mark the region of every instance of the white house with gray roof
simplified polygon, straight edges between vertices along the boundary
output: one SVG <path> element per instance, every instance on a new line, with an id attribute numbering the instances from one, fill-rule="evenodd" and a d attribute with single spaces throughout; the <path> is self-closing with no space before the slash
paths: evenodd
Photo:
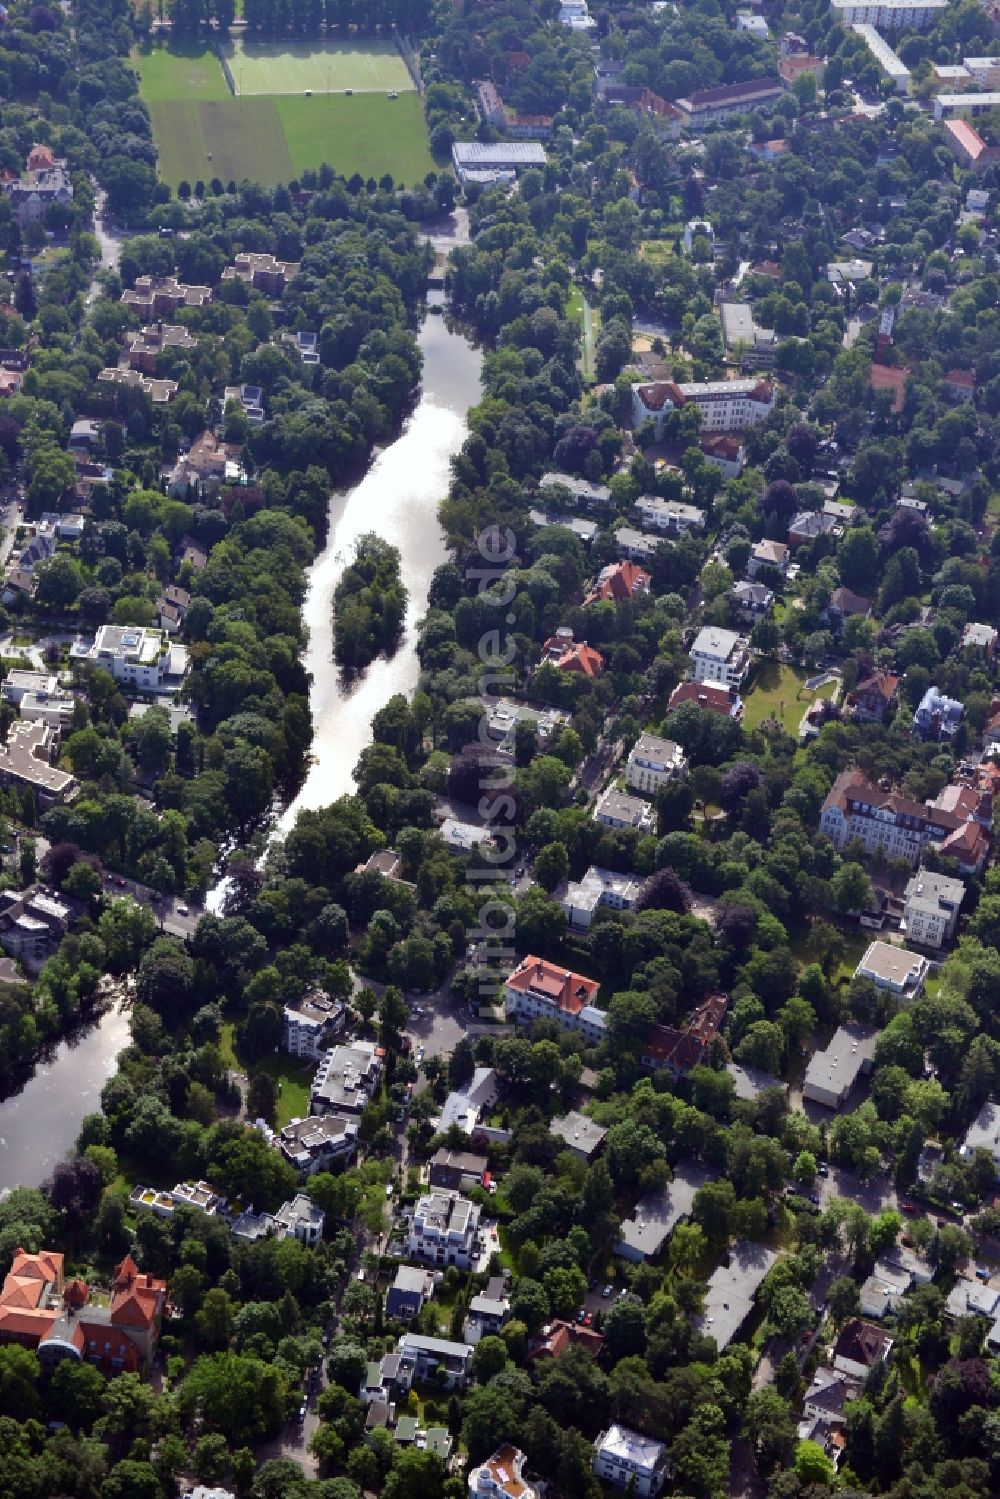
<path id="1" fill-rule="evenodd" d="M 470 1269 L 476 1258 L 481 1209 L 457 1192 L 444 1189 L 434 1189 L 420 1198 L 416 1204 L 410 1224 L 407 1244 L 408 1252 L 417 1259 L 436 1267 L 456 1266 L 461 1269 Z"/>
<path id="2" fill-rule="evenodd" d="M 939 948 L 953 936 L 966 890 L 965 883 L 960 879 L 940 874 L 922 868 L 908 881 L 904 894 L 904 910 L 900 928 L 901 934 L 924 947 Z"/>
<path id="3" fill-rule="evenodd" d="M 616 1423 L 597 1436 L 594 1445 L 593 1470 L 600 1479 L 622 1489 L 629 1489 L 641 1499 L 650 1499 L 661 1492 L 667 1477 L 667 1457 L 664 1443 Z"/>
<path id="4" fill-rule="evenodd" d="M 978 1148 L 987 1150 L 993 1158 L 998 1178 L 1000 1180 L 1000 1107 L 992 1101 L 988 1101 L 983 1104 L 975 1121 L 969 1126 L 959 1153 L 965 1159 L 970 1159 Z"/>
<path id="5" fill-rule="evenodd" d="M 878 989 L 886 989 L 907 1003 L 918 997 L 922 990 L 929 970 L 929 963 L 927 959 L 908 950 L 877 939 L 871 943 L 855 969 L 854 978 L 868 978 Z"/>

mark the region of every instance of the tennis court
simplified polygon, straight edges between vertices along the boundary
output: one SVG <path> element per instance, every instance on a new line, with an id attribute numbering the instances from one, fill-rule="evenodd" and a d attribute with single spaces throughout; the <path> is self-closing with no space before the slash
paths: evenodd
<path id="1" fill-rule="evenodd" d="M 410 92 L 415 88 L 405 62 L 394 43 L 375 41 L 357 45 L 348 42 L 256 43 L 237 39 L 226 44 L 223 51 L 231 71 L 237 94 L 243 96 L 262 95 L 271 96 L 353 92 L 364 93 Z"/>

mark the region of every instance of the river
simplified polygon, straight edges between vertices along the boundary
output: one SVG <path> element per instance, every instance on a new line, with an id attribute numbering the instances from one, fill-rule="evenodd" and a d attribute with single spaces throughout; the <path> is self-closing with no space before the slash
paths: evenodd
<path id="1" fill-rule="evenodd" d="M 451 456 L 459 450 L 466 434 L 465 412 L 479 397 L 482 357 L 460 333 L 449 328 L 443 315 L 427 315 L 418 336 L 424 359 L 420 399 L 398 438 L 378 454 L 355 488 L 331 496 L 327 542 L 309 569 L 303 615 L 309 633 L 304 662 L 312 677 L 310 700 L 314 733 L 310 769 L 298 793 L 273 824 L 271 838 L 286 833 L 300 810 L 320 807 L 353 790 L 352 772 L 362 750 L 370 743 L 373 714 L 395 693 L 411 694 L 417 683 L 416 623 L 424 611 L 433 570 L 448 557 L 435 512 L 449 484 Z M 114 1070 L 118 1053 L 128 1041 L 128 1016 L 113 1008 L 88 1030 L 54 1048 L 51 1058 L 40 1063 L 22 1091 L 0 1103 L 0 1190 L 17 1184 L 37 1186 L 72 1148 L 84 1115 L 99 1109 L 100 1089 Z M 358 678 L 346 684 L 333 664 L 332 596 L 359 534 L 372 530 L 401 549 L 401 574 L 408 592 L 405 634 L 392 659 L 378 659 Z M 208 894 L 206 905 L 220 910 L 228 883 L 224 878 Z M 441 307 L 441 293 L 429 293 L 429 305 Z"/>
<path id="2" fill-rule="evenodd" d="M 39 1061 L 23 1090 L 0 1103 L 0 1190 L 18 1185 L 39 1186 L 72 1148 L 85 1114 L 100 1111 L 100 1091 L 115 1070 L 118 1052 L 129 1042 L 128 1014 L 113 1006 L 93 1025 L 58 1043 L 47 1057 Z"/>
<path id="3" fill-rule="evenodd" d="M 313 762 L 300 791 L 277 822 L 276 832 L 287 832 L 300 810 L 322 807 L 353 790 L 353 769 L 362 750 L 371 742 L 371 721 L 375 712 L 395 693 L 411 694 L 417 683 L 416 624 L 426 609 L 427 594 L 434 571 L 448 556 L 436 516 L 438 503 L 448 489 L 451 456 L 459 450 L 466 434 L 465 412 L 478 400 L 482 356 L 440 316 L 427 316 L 418 337 L 424 360 L 421 396 L 400 437 L 378 454 L 362 481 L 349 492 L 331 497 L 327 543 L 310 570 L 303 614 L 309 635 L 305 661 L 312 678 Z M 371 530 L 400 549 L 402 578 L 408 593 L 405 634 L 393 657 L 376 659 L 359 678 L 346 685 L 333 664 L 332 596 L 359 536 Z M 442 306 L 441 295 L 431 292 L 431 305 Z"/>

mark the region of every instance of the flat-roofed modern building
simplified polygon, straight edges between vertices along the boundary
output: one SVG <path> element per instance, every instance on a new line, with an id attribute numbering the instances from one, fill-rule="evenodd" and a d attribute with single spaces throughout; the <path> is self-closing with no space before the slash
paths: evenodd
<path id="1" fill-rule="evenodd" d="M 837 20 L 845 27 L 856 23 L 867 24 L 884 29 L 922 29 L 935 23 L 948 7 L 948 0 L 831 0 L 831 7 Z"/>
<path id="2" fill-rule="evenodd" d="M 779 338 L 774 330 L 761 327 L 756 324 L 750 305 L 746 303 L 725 302 L 720 305 L 720 315 L 723 343 L 726 354 L 744 367 L 768 367 L 773 366 Z"/>
<path id="3" fill-rule="evenodd" d="M 988 91 L 951 93 L 943 92 L 934 97 L 934 119 L 940 120 L 959 111 L 963 115 L 975 115 L 990 112 L 1000 106 L 1000 91 Z"/>
<path id="4" fill-rule="evenodd" d="M 567 883 L 554 897 L 566 912 L 569 928 L 578 931 L 589 931 L 596 909 L 601 906 L 616 910 L 634 910 L 645 881 L 633 875 L 590 866 L 580 881 Z"/>
<path id="5" fill-rule="evenodd" d="M 626 766 L 626 783 L 632 789 L 654 797 L 663 785 L 684 775 L 687 768 L 687 760 L 681 747 L 673 741 L 656 735 L 644 733 L 639 736 L 629 755 Z"/>
<path id="6" fill-rule="evenodd" d="M 695 681 L 721 684 L 731 689 L 741 688 L 749 672 L 752 660 L 749 641 L 735 632 L 712 626 L 705 626 L 700 630 L 691 647 L 692 676 Z"/>
<path id="7" fill-rule="evenodd" d="M 928 960 L 905 949 L 877 939 L 871 943 L 857 966 L 854 976 L 868 978 L 880 989 L 886 989 L 906 1001 L 917 998 L 922 990 L 929 968 Z"/>
<path id="8" fill-rule="evenodd" d="M 814 1054 L 808 1063 L 803 1084 L 803 1097 L 832 1109 L 839 1108 L 847 1099 L 858 1080 L 870 1072 L 878 1034 L 876 1030 L 858 1025 L 840 1026 L 826 1047 Z"/>
<path id="9" fill-rule="evenodd" d="M 852 23 L 852 30 L 863 39 L 879 66 L 892 83 L 896 94 L 904 95 L 908 93 L 911 76 L 910 71 L 873 25 L 861 22 Z"/>
<path id="10" fill-rule="evenodd" d="M 765 1246 L 741 1239 L 729 1251 L 728 1262 L 717 1267 L 708 1281 L 702 1312 L 694 1321 L 699 1332 L 714 1339 L 721 1354 L 737 1338 L 753 1306 L 759 1288 L 778 1258 L 776 1252 Z"/>
<path id="11" fill-rule="evenodd" d="M 462 182 L 470 181 L 475 182 L 512 180 L 520 171 L 530 168 L 544 168 L 547 160 L 545 150 L 540 142 L 526 141 L 489 143 L 469 141 L 453 143 L 452 156 L 456 174 Z"/>
<path id="12" fill-rule="evenodd" d="M 690 1216 L 697 1191 L 716 1177 L 714 1173 L 694 1163 L 684 1163 L 675 1169 L 673 1180 L 657 1191 L 648 1194 L 639 1200 L 630 1218 L 623 1220 L 612 1252 L 618 1257 L 635 1263 L 655 1257 L 661 1252 L 678 1225 Z"/>
<path id="13" fill-rule="evenodd" d="M 904 893 L 904 911 L 900 929 L 902 934 L 922 946 L 939 948 L 954 935 L 959 913 L 966 890 L 965 883 L 959 879 L 935 873 L 922 868 L 909 880 Z"/>

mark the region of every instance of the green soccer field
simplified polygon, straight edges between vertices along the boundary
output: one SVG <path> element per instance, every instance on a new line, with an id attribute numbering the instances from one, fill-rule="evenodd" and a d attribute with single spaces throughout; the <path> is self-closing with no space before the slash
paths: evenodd
<path id="1" fill-rule="evenodd" d="M 149 105 L 158 156 L 158 167 L 161 178 L 175 189 L 183 179 L 191 183 L 219 178 L 224 183 L 249 179 L 268 185 L 290 181 L 295 175 L 275 101 L 267 98 L 235 99 L 228 95 L 220 101 L 160 101 Z"/>
<path id="2" fill-rule="evenodd" d="M 415 86 L 398 50 L 392 42 L 370 42 L 354 45 L 348 42 L 256 43 L 238 39 L 225 44 L 224 54 L 231 69 L 237 93 L 242 96 L 262 95 L 271 96 L 340 93 L 349 90 L 359 93 L 411 92 Z"/>
<path id="3" fill-rule="evenodd" d="M 280 97 L 274 100 L 296 174 L 327 163 L 346 177 L 359 172 L 365 179 L 390 174 L 397 185 L 416 186 L 436 165 L 430 151 L 428 133 L 420 96 L 413 92 L 390 101 L 381 95 L 334 95 L 310 98 Z"/>
<path id="4" fill-rule="evenodd" d="M 397 184 L 415 186 L 434 168 L 420 96 L 414 92 L 390 101 L 382 95 L 302 97 L 226 97 L 221 100 L 171 100 L 149 101 L 160 177 L 175 189 L 180 182 L 251 179 L 269 185 L 291 181 L 306 169 L 328 164 L 345 176 L 380 177 L 388 172 Z"/>
<path id="5" fill-rule="evenodd" d="M 139 74 L 141 96 L 150 105 L 164 101 L 208 101 L 229 99 L 231 95 L 218 60 L 211 50 L 199 45 L 134 50 L 131 61 Z"/>

